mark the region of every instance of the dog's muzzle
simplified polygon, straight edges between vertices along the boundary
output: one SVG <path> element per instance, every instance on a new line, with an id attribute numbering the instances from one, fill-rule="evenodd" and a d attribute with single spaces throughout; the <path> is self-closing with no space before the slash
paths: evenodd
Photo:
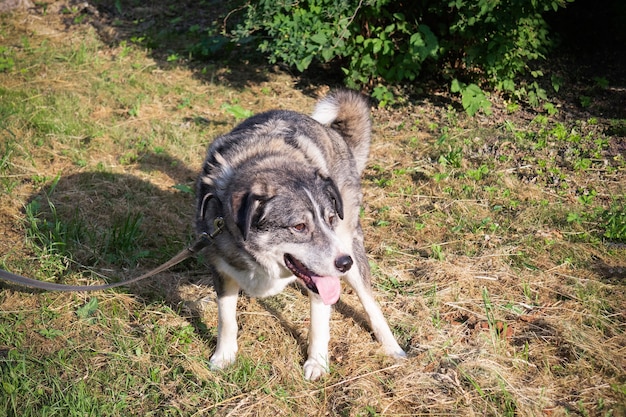
<path id="1" fill-rule="evenodd" d="M 300 261 L 290 254 L 285 254 L 284 259 L 285 265 L 296 277 L 300 279 L 309 290 L 319 295 L 324 303 L 328 305 L 335 304 L 339 298 L 341 290 L 340 278 L 336 276 L 321 276 L 312 271 Z M 349 256 L 342 256 L 335 261 L 335 266 L 339 269 L 340 264 L 345 271 L 349 270 L 353 262 Z"/>

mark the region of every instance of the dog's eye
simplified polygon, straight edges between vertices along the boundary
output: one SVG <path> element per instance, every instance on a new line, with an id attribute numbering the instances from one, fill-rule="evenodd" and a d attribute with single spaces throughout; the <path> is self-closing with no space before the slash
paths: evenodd
<path id="1" fill-rule="evenodd" d="M 292 229 L 298 232 L 302 232 L 306 231 L 306 224 L 304 223 L 299 223 L 301 224 L 297 224 L 293 226 L 292 225 Z"/>
<path id="2" fill-rule="evenodd" d="M 329 225 L 334 225 L 336 222 L 336 216 L 334 214 L 330 214 L 332 215 L 329 215 L 328 221 Z"/>

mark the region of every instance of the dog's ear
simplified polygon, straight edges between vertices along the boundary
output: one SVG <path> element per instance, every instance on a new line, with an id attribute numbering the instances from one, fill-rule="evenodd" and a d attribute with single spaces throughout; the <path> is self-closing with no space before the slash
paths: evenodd
<path id="1" fill-rule="evenodd" d="M 322 177 L 326 184 L 326 187 L 328 194 L 333 202 L 335 207 L 335 210 L 342 221 L 344 218 L 344 214 L 343 201 L 339 190 L 335 182 L 329 177 L 325 177 L 327 178 Z"/>
<path id="2" fill-rule="evenodd" d="M 241 232 L 244 240 L 247 240 L 252 222 L 255 214 L 261 202 L 261 198 L 257 195 L 251 192 L 247 192 L 238 198 L 234 195 L 232 205 L 234 216 L 236 220 L 236 224 Z"/>

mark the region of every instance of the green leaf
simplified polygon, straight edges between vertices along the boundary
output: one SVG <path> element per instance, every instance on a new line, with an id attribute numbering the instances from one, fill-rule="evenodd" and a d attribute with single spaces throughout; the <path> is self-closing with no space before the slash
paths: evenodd
<path id="1" fill-rule="evenodd" d="M 305 71 L 308 68 L 312 61 L 313 57 L 312 55 L 308 55 L 301 60 L 296 63 L 296 68 L 301 72 Z"/>
<path id="2" fill-rule="evenodd" d="M 513 80 L 510 79 L 506 79 L 502 81 L 502 89 L 506 91 L 514 91 L 515 89 L 515 84 Z"/>
<path id="3" fill-rule="evenodd" d="M 481 95 L 484 98 L 484 94 L 478 86 L 474 84 L 469 84 L 462 92 L 462 104 L 464 108 L 470 116 L 473 116 L 480 108 Z"/>
<path id="4" fill-rule="evenodd" d="M 325 62 L 331 61 L 334 56 L 334 51 L 331 49 L 327 48 L 321 50 L 321 54 L 324 61 Z"/>
<path id="5" fill-rule="evenodd" d="M 63 335 L 63 331 L 56 329 L 50 329 L 46 328 L 38 331 L 39 334 L 48 339 L 53 339 L 55 338 Z"/>
<path id="6" fill-rule="evenodd" d="M 186 184 L 177 184 L 172 186 L 172 188 L 173 188 L 187 194 L 193 194 L 193 188 Z"/>
<path id="7" fill-rule="evenodd" d="M 372 43 L 372 50 L 374 54 L 376 54 L 381 51 L 383 43 L 382 40 L 378 39 L 374 39 Z"/>
<path id="8" fill-rule="evenodd" d="M 571 212 L 567 214 L 567 222 L 570 223 L 580 223 L 582 219 L 581 218 L 577 213 Z"/>
<path id="9" fill-rule="evenodd" d="M 321 45 L 326 45 L 326 44 L 328 40 L 326 36 L 322 33 L 318 33 L 311 36 L 311 39 L 312 41 Z"/>
<path id="10" fill-rule="evenodd" d="M 12 384 L 8 382 L 3 382 L 2 385 L 3 389 L 6 394 L 10 395 L 14 393 L 16 389 L 15 385 Z"/>
<path id="11" fill-rule="evenodd" d="M 451 92 L 453 93 L 457 93 L 461 92 L 462 89 L 465 88 L 465 84 L 460 82 L 458 79 L 454 79 L 451 84 Z"/>
<path id="12" fill-rule="evenodd" d="M 94 315 L 98 309 L 99 302 L 96 297 L 92 297 L 86 304 L 76 310 L 77 316 L 82 319 L 87 319 Z"/>
<path id="13" fill-rule="evenodd" d="M 232 105 L 230 104 L 224 104 L 223 106 L 222 104 L 222 109 L 234 116 L 237 119 L 245 119 L 255 114 L 251 111 L 246 109 L 237 104 Z"/>

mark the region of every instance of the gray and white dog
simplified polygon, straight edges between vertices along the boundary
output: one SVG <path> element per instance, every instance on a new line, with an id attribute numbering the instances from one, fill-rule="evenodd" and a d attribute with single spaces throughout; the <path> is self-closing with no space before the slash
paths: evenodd
<path id="1" fill-rule="evenodd" d="M 370 275 L 359 218 L 362 196 L 360 180 L 368 156 L 371 136 L 371 125 L 367 98 L 353 91 L 339 90 L 319 101 L 312 117 L 292 111 L 274 110 L 248 118 L 229 133 L 219 137 L 212 143 L 197 182 L 197 204 L 196 227 L 198 233 L 213 233 L 215 218 L 224 217 L 224 230 L 216 238 L 208 253 L 209 262 L 213 268 L 218 307 L 218 336 L 216 350 L 210 361 L 213 367 L 222 368 L 232 363 L 238 350 L 237 339 L 236 306 L 240 288 L 252 297 L 267 297 L 279 293 L 289 284 L 298 280 L 308 289 L 311 315 L 309 337 L 308 358 L 304 364 L 304 377 L 313 381 L 328 372 L 329 319 L 332 305 L 338 301 L 341 291 L 340 278 L 354 289 L 363 306 L 374 334 L 388 355 L 404 358 L 405 354 L 398 344 L 371 292 Z"/>

